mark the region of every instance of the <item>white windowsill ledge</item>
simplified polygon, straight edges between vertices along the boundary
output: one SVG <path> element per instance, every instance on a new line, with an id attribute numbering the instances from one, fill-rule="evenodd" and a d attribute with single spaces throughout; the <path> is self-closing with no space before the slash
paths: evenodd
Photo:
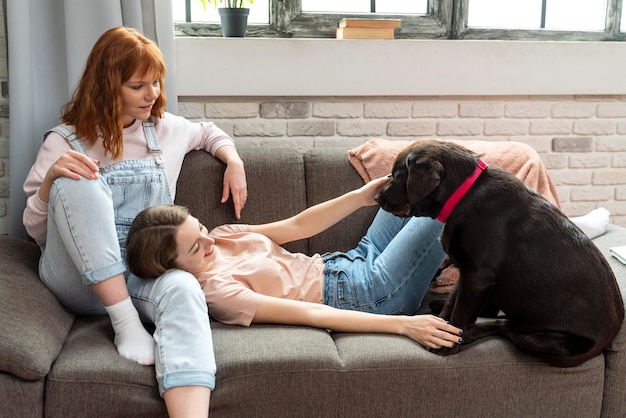
<path id="1" fill-rule="evenodd" d="M 431 96 L 498 95 L 626 95 L 626 42 L 550 42 L 451 40 L 350 40 L 316 39 L 218 38 L 176 38 L 176 88 L 180 96 Z"/>

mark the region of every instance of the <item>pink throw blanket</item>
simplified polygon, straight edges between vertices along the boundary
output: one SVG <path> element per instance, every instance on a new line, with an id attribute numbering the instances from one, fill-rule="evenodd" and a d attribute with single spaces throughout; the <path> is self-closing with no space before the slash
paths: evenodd
<path id="1" fill-rule="evenodd" d="M 531 146 L 518 142 L 495 142 L 476 140 L 445 140 L 463 146 L 481 155 L 488 164 L 498 166 L 512 173 L 525 184 L 536 191 L 557 207 L 561 208 L 554 184 L 538 154 Z M 402 140 L 390 140 L 379 138 L 373 138 L 367 142 L 349 151 L 349 160 L 365 182 L 387 175 L 391 172 L 397 154 L 414 141 Z"/>

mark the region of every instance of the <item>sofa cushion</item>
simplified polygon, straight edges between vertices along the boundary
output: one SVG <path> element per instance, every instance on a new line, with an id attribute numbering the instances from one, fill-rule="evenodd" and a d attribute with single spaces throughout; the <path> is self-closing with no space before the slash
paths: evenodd
<path id="1" fill-rule="evenodd" d="M 343 391 L 339 383 L 341 361 L 331 335 L 325 330 L 299 326 L 267 325 L 257 324 L 247 327 L 227 325 L 212 320 L 211 324 L 217 365 L 216 386 L 211 398 L 211 416 L 230 417 L 305 417 L 350 416 L 336 413 Z"/>
<path id="2" fill-rule="evenodd" d="M 621 291 L 625 303 L 626 301 L 626 266 L 610 255 L 609 248 L 626 244 L 626 230 L 621 227 L 609 224 L 605 233 L 593 240 L 594 244 L 599 248 L 608 261 L 614 273 Z M 626 324 L 624 324 L 615 338 L 607 347 L 608 350 L 617 351 L 621 351 L 626 350 Z"/>
<path id="3" fill-rule="evenodd" d="M 453 417 L 598 417 L 601 406 L 604 372 L 604 360 L 601 355 L 574 368 L 556 368 L 522 353 L 506 340 L 498 337 L 492 337 L 464 346 L 460 353 L 445 357 L 431 353 L 407 338 L 393 335 L 339 334 L 334 337 L 344 366 L 342 388 L 359 387 L 358 393 L 351 392 L 343 406 L 352 416 L 420 416 L 419 411 L 429 411 L 428 416 Z M 384 410 L 393 404 L 393 413 Z"/>
<path id="4" fill-rule="evenodd" d="M 0 373 L 0 409 L 2 417 L 37 418 L 44 417 L 44 398 L 45 380 L 30 381 L 24 380 L 7 373 Z"/>
<path id="5" fill-rule="evenodd" d="M 306 183 L 307 206 L 311 206 L 331 199 L 362 186 L 364 182 L 358 173 L 348 161 L 348 148 L 333 147 L 335 148 L 316 148 L 308 150 L 304 155 Z M 359 239 L 364 236 L 379 207 L 373 206 L 361 209 L 345 218 L 329 229 L 309 239 L 309 253 L 321 253 L 335 251 L 344 251 L 354 248 L 357 244 Z M 333 167 L 333 170 L 328 170 L 327 167 Z"/>
<path id="6" fill-rule="evenodd" d="M 114 335 L 110 320 L 105 316 L 97 317 L 78 317 L 67 338 L 64 348 L 51 369 L 46 387 L 46 417 L 94 417 L 98 416 L 117 417 L 166 417 L 167 413 L 164 402 L 159 395 L 154 366 L 144 366 L 119 355 L 113 342 Z"/>
<path id="7" fill-rule="evenodd" d="M 248 199 L 240 220 L 235 219 L 232 198 L 225 204 L 220 203 L 222 192 L 222 182 L 225 165 L 216 158 L 207 158 L 206 151 L 194 151 L 187 154 L 179 177 L 175 202 L 188 207 L 191 213 L 195 216 L 209 229 L 223 224 L 236 223 L 258 224 L 287 218 L 305 209 L 307 204 L 303 155 L 297 149 L 272 147 L 270 152 L 260 152 L 256 147 L 241 147 L 238 151 L 245 164 L 248 192 Z M 291 251 L 307 252 L 307 244 L 305 239 L 284 245 Z"/>
<path id="8" fill-rule="evenodd" d="M 74 320 L 74 315 L 65 310 L 39 279 L 38 274 L 39 247 L 34 243 L 7 236 L 0 236 L 0 273 L 0 370 L 7 372 L 26 380 L 39 380 L 47 375 L 52 363 L 57 357 Z"/>
<path id="9" fill-rule="evenodd" d="M 447 416 L 471 417 L 572 416 L 598 416 L 601 408 L 604 376 L 604 358 L 599 356 L 574 368 L 555 368 L 520 352 L 509 341 L 494 337 L 467 346 L 457 355 L 446 357 L 434 354 L 408 338 L 396 335 L 360 333 L 330 333 L 324 330 L 305 327 L 255 324 L 247 328 L 212 322 L 215 353 L 218 369 L 216 387 L 211 400 L 211 415 L 233 417 L 257 416 L 322 417 L 366 416 L 370 417 Z"/>
<path id="10" fill-rule="evenodd" d="M 614 352 L 610 351 L 606 351 L 604 356 L 605 360 L 605 380 L 604 387 L 605 387 L 603 400 L 601 417 L 626 417 L 626 396 L 624 396 L 625 390 L 624 386 L 625 384 L 624 374 L 626 369 L 626 351 Z"/>

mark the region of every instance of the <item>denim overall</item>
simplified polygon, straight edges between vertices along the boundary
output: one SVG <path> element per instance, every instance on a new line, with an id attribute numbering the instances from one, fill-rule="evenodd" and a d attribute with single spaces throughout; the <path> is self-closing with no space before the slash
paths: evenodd
<path id="1" fill-rule="evenodd" d="M 125 274 L 129 293 L 142 319 L 155 325 L 154 337 L 156 342 L 155 364 L 160 393 L 172 387 L 195 385 L 213 388 L 215 383 L 215 365 L 206 302 L 197 280 L 190 274 L 176 269 L 155 280 L 143 280 L 127 272 L 124 261 L 125 242 L 131 223 L 138 212 L 147 207 L 163 203 L 172 203 L 165 171 L 153 121 L 147 120 L 142 123 L 148 148 L 154 157 L 150 159 L 121 161 L 101 168 L 97 180 L 82 178 L 78 181 L 61 176 L 54 181 L 50 193 L 46 244 L 40 262 L 40 278 L 66 308 L 78 314 L 87 315 L 107 314 L 103 306 L 88 285 L 98 283 L 119 274 Z M 73 150 L 88 155 L 83 143 L 66 125 L 59 125 L 44 135 L 54 131 L 63 136 Z"/>

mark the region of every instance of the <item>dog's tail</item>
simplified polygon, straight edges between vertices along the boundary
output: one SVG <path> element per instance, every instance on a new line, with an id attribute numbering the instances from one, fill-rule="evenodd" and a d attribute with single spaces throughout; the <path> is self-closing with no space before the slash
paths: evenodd
<path id="1" fill-rule="evenodd" d="M 600 354 L 603 350 L 605 345 L 589 338 L 562 332 L 554 331 L 548 331 L 529 334 L 521 334 L 510 331 L 504 334 L 522 351 L 539 358 L 554 366 L 561 367 L 573 367 L 581 364 Z"/>

